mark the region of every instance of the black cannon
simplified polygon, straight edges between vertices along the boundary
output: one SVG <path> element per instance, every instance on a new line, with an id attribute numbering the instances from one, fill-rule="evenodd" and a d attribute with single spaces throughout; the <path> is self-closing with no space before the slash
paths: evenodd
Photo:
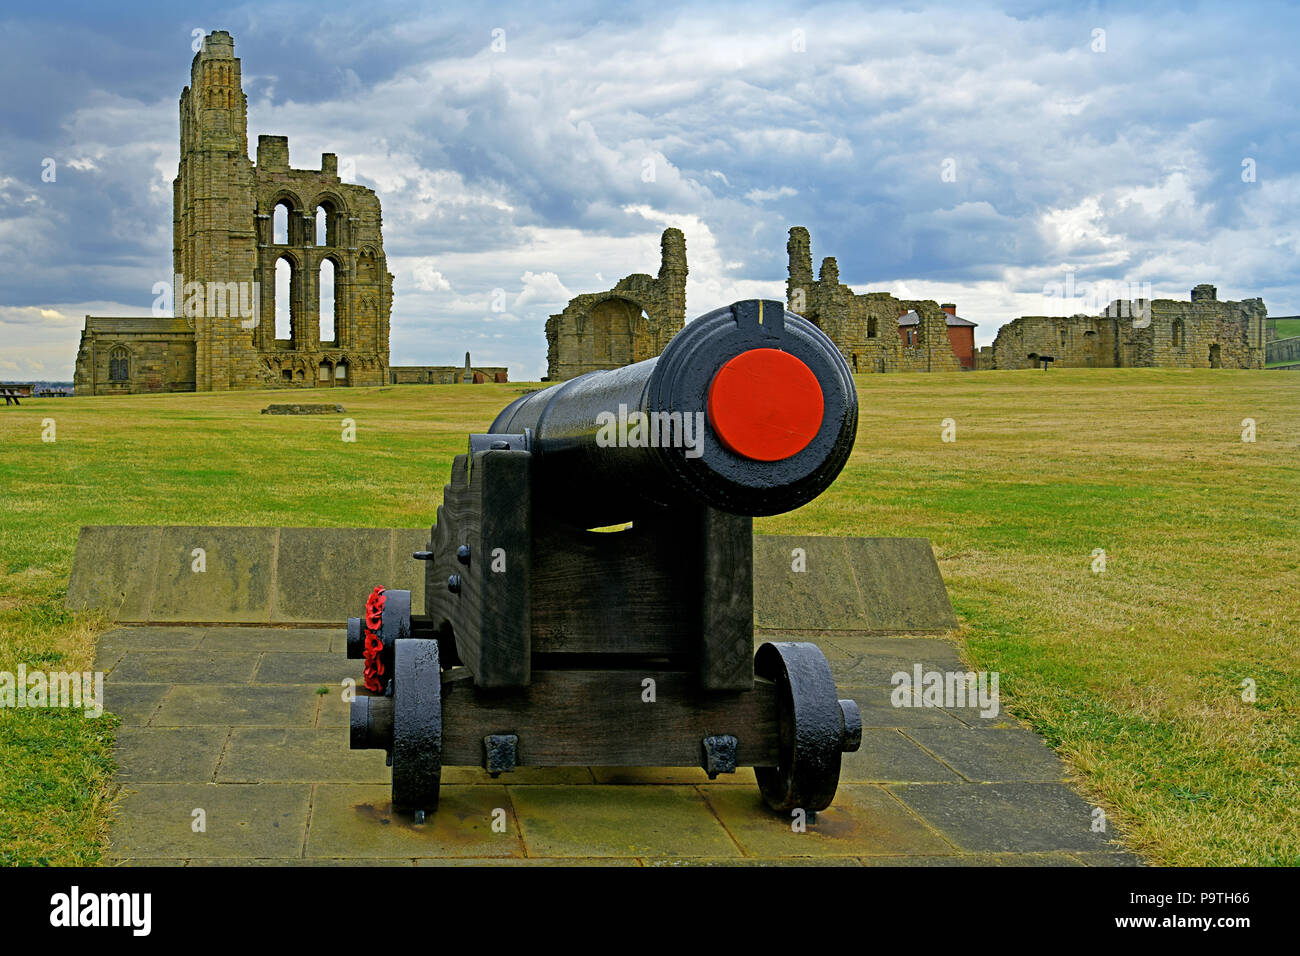
<path id="1" fill-rule="evenodd" d="M 778 302 L 749 300 L 707 314 L 687 324 L 657 359 L 587 375 L 524 395 L 501 411 L 487 433 L 470 435 L 468 453 L 456 456 L 428 550 L 413 556 L 427 562 L 424 614 L 412 614 L 410 591 L 374 589 L 363 617 L 348 621 L 347 656 L 364 660 L 367 695 L 351 703 L 351 747 L 386 749 L 392 766 L 393 808 L 421 818 L 437 806 L 441 766 L 482 766 L 494 775 L 522 766 L 701 766 L 711 776 L 753 766 L 763 798 L 775 810 L 817 812 L 830 804 L 838 783 L 842 753 L 859 747 L 862 722 L 855 702 L 839 699 L 825 655 L 812 643 L 780 642 L 753 648 L 752 517 L 796 509 L 828 488 L 848 459 L 857 429 L 857 398 L 850 370 L 829 337 Z"/>

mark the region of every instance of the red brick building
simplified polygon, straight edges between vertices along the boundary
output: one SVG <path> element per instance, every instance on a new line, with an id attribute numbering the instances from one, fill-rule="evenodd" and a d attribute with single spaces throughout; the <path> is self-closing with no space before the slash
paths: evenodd
<path id="1" fill-rule="evenodd" d="M 949 340 L 954 354 L 964 370 L 973 370 L 975 365 L 974 329 L 978 324 L 957 316 L 955 304 L 947 303 L 940 305 L 945 314 Z M 917 337 L 917 330 L 920 319 L 915 310 L 906 313 L 898 320 L 900 337 L 905 346 L 915 346 Z"/>

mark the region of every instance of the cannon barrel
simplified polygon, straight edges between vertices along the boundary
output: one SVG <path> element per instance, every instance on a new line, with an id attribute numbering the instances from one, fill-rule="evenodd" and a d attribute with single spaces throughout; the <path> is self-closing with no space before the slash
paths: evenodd
<path id="1" fill-rule="evenodd" d="M 770 515 L 792 510 L 815 498 L 830 485 L 846 463 L 854 442 L 858 414 L 856 393 L 850 370 L 834 343 L 817 327 L 775 301 L 746 300 L 708 313 L 685 325 L 659 357 L 617 369 L 592 372 L 521 397 L 503 409 L 481 441 L 506 440 L 533 453 L 539 499 L 565 519 L 590 528 L 633 519 L 644 512 L 643 502 L 673 505 L 692 500 L 737 515 Z"/>

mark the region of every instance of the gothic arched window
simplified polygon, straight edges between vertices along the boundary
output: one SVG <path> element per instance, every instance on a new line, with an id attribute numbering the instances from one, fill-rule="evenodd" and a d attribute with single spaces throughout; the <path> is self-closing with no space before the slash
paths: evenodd
<path id="1" fill-rule="evenodd" d="M 129 362 L 130 354 L 128 350 L 120 346 L 111 350 L 109 356 L 109 382 L 126 382 L 130 381 Z"/>

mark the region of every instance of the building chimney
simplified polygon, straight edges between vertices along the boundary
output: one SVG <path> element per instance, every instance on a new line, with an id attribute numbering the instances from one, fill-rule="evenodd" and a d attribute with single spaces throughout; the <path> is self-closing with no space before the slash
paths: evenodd
<path id="1" fill-rule="evenodd" d="M 941 304 L 941 310 L 951 316 L 956 316 L 956 307 L 954 303 Z"/>

